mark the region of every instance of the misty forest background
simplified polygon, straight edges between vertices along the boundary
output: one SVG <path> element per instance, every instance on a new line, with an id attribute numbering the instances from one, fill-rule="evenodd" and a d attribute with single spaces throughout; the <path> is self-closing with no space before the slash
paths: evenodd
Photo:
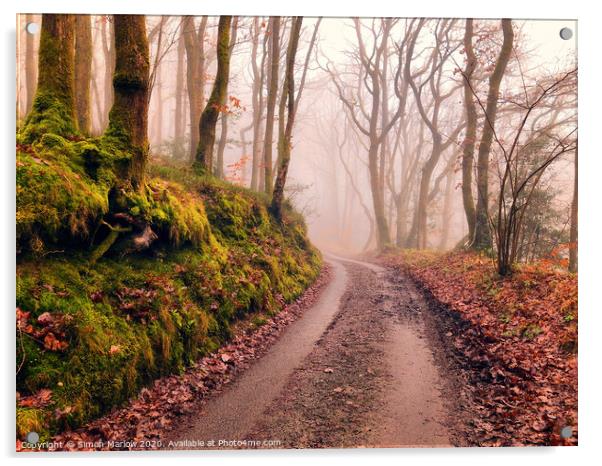
<path id="1" fill-rule="evenodd" d="M 576 270 L 576 57 L 570 48 L 549 51 L 530 38 L 540 32 L 529 22 L 377 19 L 369 20 L 305 18 L 299 30 L 297 59 L 294 65 L 295 117 L 287 195 L 307 218 L 313 242 L 331 250 L 355 253 L 388 246 L 445 250 L 461 245 L 498 252 L 504 269 L 512 263 L 553 257 L 571 259 L 570 269 Z M 230 42 L 230 71 L 224 102 L 219 104 L 211 171 L 219 178 L 271 195 L 280 154 L 277 144 L 286 129 L 287 102 L 282 93 L 287 51 L 294 23 L 291 18 L 232 18 Z M 199 139 L 198 122 L 212 89 L 217 63 L 216 49 L 218 17 L 147 17 L 146 22 L 150 52 L 150 91 L 148 132 L 151 158 L 190 166 L 194 162 Z M 113 101 L 114 25 L 110 16 L 78 16 L 76 31 L 76 84 L 81 87 L 78 102 L 82 131 L 99 136 L 108 125 L 108 115 Z M 24 118 L 32 104 L 37 78 L 37 54 L 39 35 L 30 35 L 20 26 L 18 116 Z M 21 25 L 41 20 L 37 15 L 20 16 Z"/>

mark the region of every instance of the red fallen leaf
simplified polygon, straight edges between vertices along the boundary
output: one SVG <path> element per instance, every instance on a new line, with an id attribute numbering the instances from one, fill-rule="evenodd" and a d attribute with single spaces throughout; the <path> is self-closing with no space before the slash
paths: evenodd
<path id="1" fill-rule="evenodd" d="M 226 363 L 232 361 L 232 356 L 226 353 L 225 353 L 221 355 L 221 360 Z"/>
<path id="2" fill-rule="evenodd" d="M 121 352 L 121 348 L 120 345 L 111 345 L 110 349 L 109 350 L 109 354 L 112 355 L 117 354 Z"/>
<path id="3" fill-rule="evenodd" d="M 60 351 L 64 350 L 68 347 L 68 343 L 63 341 L 58 340 L 52 332 L 49 332 L 44 338 L 44 347 L 51 351 Z"/>
<path id="4" fill-rule="evenodd" d="M 546 429 L 547 426 L 545 422 L 541 421 L 535 421 L 534 423 L 533 421 L 532 427 L 535 431 L 540 432 Z"/>
<path id="5" fill-rule="evenodd" d="M 18 397 L 18 405 L 21 407 L 29 407 L 42 408 L 50 404 L 52 396 L 52 391 L 48 389 L 41 389 L 36 393 L 32 395 L 24 397 Z"/>
<path id="6" fill-rule="evenodd" d="M 55 320 L 52 315 L 48 312 L 44 312 L 44 313 L 40 315 L 37 319 L 38 323 L 44 326 L 50 325 L 55 322 L 53 321 Z"/>
<path id="7" fill-rule="evenodd" d="M 33 328 L 31 324 L 28 323 L 28 319 L 30 315 L 30 312 L 25 312 L 20 309 L 17 306 L 16 311 L 16 325 L 17 329 L 29 334 L 33 333 Z"/>

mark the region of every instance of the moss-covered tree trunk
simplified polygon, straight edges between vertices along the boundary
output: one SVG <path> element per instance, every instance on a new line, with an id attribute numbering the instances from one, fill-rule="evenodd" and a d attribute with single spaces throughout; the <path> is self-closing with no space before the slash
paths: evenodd
<path id="1" fill-rule="evenodd" d="M 216 161 L 215 174 L 218 178 L 223 179 L 225 174 L 224 169 L 224 156 L 228 135 L 228 122 L 229 116 L 228 112 L 224 112 L 221 117 L 221 129 L 220 138 L 218 144 Z M 233 20 L 231 29 L 230 50 L 231 56 L 236 45 L 239 17 L 235 17 Z M 226 86 L 226 95 L 227 93 L 227 84 Z"/>
<path id="2" fill-rule="evenodd" d="M 197 173 L 212 173 L 213 157 L 213 151 L 215 140 L 217 119 L 226 102 L 227 86 L 229 78 L 230 58 L 231 53 L 230 42 L 230 32 L 232 16 L 220 16 L 218 27 L 217 50 L 217 71 L 211 95 L 201 116 L 199 126 L 199 142 L 196 153 L 194 168 Z"/>
<path id="3" fill-rule="evenodd" d="M 92 59 L 92 40 L 91 21 L 89 15 L 76 15 L 75 47 L 75 97 L 76 115 L 79 131 L 89 136 L 91 127 L 90 102 L 91 73 Z"/>
<path id="4" fill-rule="evenodd" d="M 278 147 L 279 147 L 279 164 L 272 197 L 271 210 L 275 217 L 280 220 L 282 217 L 282 206 L 284 198 L 284 190 L 289 166 L 291 149 L 292 131 L 294 123 L 296 106 L 295 105 L 295 95 L 294 74 L 295 60 L 303 17 L 295 17 L 291 28 L 289 41 L 286 58 L 286 65 L 285 78 L 283 88 L 283 95 L 288 99 L 287 106 L 287 118 L 284 133 L 280 131 Z M 280 118 L 284 118 L 281 113 Z"/>
<path id="5" fill-rule="evenodd" d="M 23 134 L 26 142 L 33 142 L 46 133 L 52 133 L 65 137 L 70 137 L 77 133 L 74 106 L 74 42 L 75 20 L 74 15 L 54 14 L 42 14 L 41 34 L 39 50 L 39 72 L 37 89 L 31 112 L 27 119 Z"/>
<path id="6" fill-rule="evenodd" d="M 114 15 L 116 65 L 113 78 L 114 96 L 114 102 L 109 115 L 109 126 L 105 135 L 114 138 L 133 155 L 123 175 L 136 188 L 140 187 L 143 183 L 148 156 L 148 140 L 147 136 L 149 91 L 149 47 L 146 33 L 145 16 L 141 15 Z"/>

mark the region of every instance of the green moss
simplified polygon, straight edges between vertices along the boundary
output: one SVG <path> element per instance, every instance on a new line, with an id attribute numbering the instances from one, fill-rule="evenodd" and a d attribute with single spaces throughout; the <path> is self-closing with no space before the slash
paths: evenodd
<path id="1" fill-rule="evenodd" d="M 83 167 L 76 162 L 76 144 L 54 135 L 46 135 L 36 146 L 20 146 L 17 155 L 16 182 L 16 218 L 17 240 L 23 248 L 31 240 L 40 237 L 49 242 L 56 242 L 61 234 L 71 237 L 87 236 L 94 221 L 99 219 L 109 208 L 108 196 L 109 186 L 105 183 L 96 183 L 91 180 Z"/>
<path id="2" fill-rule="evenodd" d="M 30 143 L 37 141 L 44 135 L 49 134 L 62 135 L 66 137 L 73 137 L 78 134 L 73 117 L 73 108 L 66 104 L 63 99 L 56 96 L 56 94 L 39 89 L 33 103 L 32 109 L 25 122 L 24 126 L 21 130 L 21 137 L 23 142 Z"/>
<path id="3" fill-rule="evenodd" d="M 180 186 L 173 182 L 168 182 L 158 179 L 152 179 L 143 190 L 139 192 L 130 192 L 127 196 L 127 207 L 131 215 L 142 218 L 155 227 L 162 236 L 168 238 L 173 246 L 180 246 L 188 243 L 198 247 L 210 242 L 211 229 L 203 207 L 203 203 L 198 196 L 186 191 Z"/>
<path id="4" fill-rule="evenodd" d="M 55 14 L 45 14 L 42 18 L 42 22 L 38 58 L 39 73 L 36 93 L 31 111 L 27 118 L 21 133 L 22 138 L 24 143 L 33 143 L 46 134 L 50 133 L 69 138 L 78 135 L 75 117 L 74 104 L 74 33 L 75 22 L 73 15 Z"/>
<path id="5" fill-rule="evenodd" d="M 25 361 L 17 376 L 17 389 L 23 394 L 32 394 L 43 388 L 52 390 L 52 404 L 36 413 L 23 412 L 20 430 L 37 421 L 50 433 L 78 426 L 135 396 L 141 388 L 160 376 L 180 372 L 203 355 L 215 350 L 232 336 L 231 324 L 248 315 L 271 315 L 278 311 L 280 300 L 292 301 L 317 277 L 321 263 L 320 255 L 307 241 L 303 220 L 290 211 L 283 224 L 273 221 L 263 197 L 205 178 L 171 176 L 167 169 L 161 177 L 154 168 L 147 187 L 138 193 L 126 192 L 112 200 L 113 205 L 152 224 L 163 239 L 152 255 L 104 256 L 94 264 L 89 263 L 87 250 L 72 248 L 64 253 L 37 258 L 28 256 L 19 260 L 17 268 L 17 306 L 30 313 L 30 323 L 36 328 L 41 328 L 36 319 L 45 312 L 71 316 L 63 331 L 68 347 L 63 351 L 50 351 L 39 341 L 17 333 L 17 361 Z M 29 171 L 42 165 L 43 177 L 54 181 L 49 185 L 66 192 L 68 178 L 77 199 L 80 190 L 89 189 L 79 183 L 98 188 L 101 216 L 111 195 L 99 189 L 111 185 L 111 179 L 102 172 L 112 159 L 102 141 L 65 142 L 55 138 L 52 143 L 54 157 L 61 160 L 50 165 L 34 160 L 35 156 L 24 150 L 20 156 L 29 168 L 17 185 L 37 187 Z M 54 204 L 57 212 L 84 211 L 80 206 Z M 66 218 L 55 212 L 52 225 L 60 232 Z M 59 156 L 65 151 L 79 154 L 75 165 Z M 55 165 L 67 173 L 67 178 L 57 175 Z M 96 166 L 96 177 L 91 176 L 90 164 Z"/>
<path id="6" fill-rule="evenodd" d="M 212 242 L 211 231 L 200 196 L 192 193 L 177 182 L 153 178 L 142 189 L 134 191 L 123 185 L 121 174 L 126 171 L 131 155 L 122 149 L 121 144 L 110 137 L 92 138 L 76 141 L 71 141 L 53 133 L 45 133 L 32 144 L 26 144 L 23 135 L 18 134 L 17 157 L 17 213 L 16 217 L 17 241 L 20 250 L 40 252 L 44 249 L 63 250 L 74 247 L 81 249 L 84 239 L 88 242 L 101 241 L 102 237 L 94 238 L 106 214 L 110 212 L 125 212 L 148 223 L 160 237 L 176 247 L 187 244 L 201 246 Z"/>
<path id="7" fill-rule="evenodd" d="M 40 441 L 44 441 L 48 439 L 48 431 L 46 427 L 48 414 L 42 410 L 34 408 L 17 408 L 16 413 L 16 422 L 17 436 L 22 439 L 30 432 L 37 432 L 40 436 Z"/>

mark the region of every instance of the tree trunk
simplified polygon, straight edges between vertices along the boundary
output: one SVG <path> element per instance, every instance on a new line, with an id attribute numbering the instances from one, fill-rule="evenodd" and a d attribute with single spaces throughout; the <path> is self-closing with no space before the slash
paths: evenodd
<path id="1" fill-rule="evenodd" d="M 379 250 L 383 250 L 386 246 L 390 244 L 390 235 L 386 217 L 383 192 L 384 188 L 381 183 L 380 176 L 378 151 L 379 147 L 378 143 L 371 142 L 368 155 L 368 160 L 371 191 L 373 200 L 374 216 L 376 225 L 377 239 L 377 246 Z"/>
<path id="2" fill-rule="evenodd" d="M 241 165 L 241 173 L 240 182 L 242 186 L 246 186 L 247 180 L 248 165 L 248 161 L 249 157 L 247 153 L 247 147 L 249 144 L 246 139 L 246 133 L 254 126 L 252 121 L 251 124 L 246 127 L 241 128 L 239 132 L 240 139 L 241 153 L 240 161 Z"/>
<path id="3" fill-rule="evenodd" d="M 230 59 L 230 29 L 232 20 L 232 16 L 220 16 L 218 27 L 217 48 L 217 71 L 212 92 L 205 108 L 201 116 L 199 126 L 199 142 L 196 153 L 194 167 L 196 172 L 200 174 L 204 173 L 211 174 L 213 163 L 213 153 L 215 138 L 215 134 L 217 119 L 226 102 L 226 94 L 229 77 Z"/>
<path id="4" fill-rule="evenodd" d="M 130 182 L 135 189 L 140 188 L 143 184 L 148 155 L 148 144 L 147 131 L 148 127 L 149 59 L 149 47 L 146 33 L 145 16 L 141 15 L 114 15 L 116 65 L 113 79 L 114 93 L 114 103 L 109 116 L 109 126 L 105 135 L 114 138 L 133 154 L 124 174 L 125 179 Z"/>
<path id="5" fill-rule="evenodd" d="M 259 18 L 255 18 L 254 23 L 255 32 L 252 39 L 251 61 L 253 77 L 252 96 L 253 134 L 251 181 L 251 189 L 256 191 L 259 189 L 260 181 L 264 177 L 260 175 L 261 165 L 261 126 L 263 118 L 263 94 L 264 70 L 264 65 L 265 55 L 262 56 L 261 66 L 257 67 L 257 59 L 260 33 Z"/>
<path id="6" fill-rule="evenodd" d="M 163 85 L 161 75 L 161 66 L 157 70 L 157 79 L 154 87 L 156 88 L 156 101 L 155 124 L 155 130 L 153 135 L 155 139 L 157 146 L 161 146 L 163 139 L 163 91 L 162 87 Z"/>
<path id="7" fill-rule="evenodd" d="M 450 224 L 453 212 L 452 211 L 453 176 L 454 174 L 453 169 L 447 172 L 444 195 L 444 199 L 442 211 L 442 228 L 440 241 L 438 247 L 439 250 L 446 250 L 449 237 Z"/>
<path id="8" fill-rule="evenodd" d="M 181 148 L 184 140 L 184 101 L 183 97 L 184 71 L 184 62 L 185 48 L 183 28 L 183 19 L 182 22 L 178 42 L 177 55 L 176 86 L 175 91 L 174 140 L 176 147 Z M 177 158 L 180 158 L 183 154 L 179 153 L 181 149 L 178 149 Z"/>
<path id="9" fill-rule="evenodd" d="M 440 147 L 441 143 L 438 139 L 433 142 L 433 149 L 431 155 L 425 164 L 423 168 L 419 192 L 417 214 L 417 247 L 420 249 L 424 249 L 428 246 L 427 238 L 428 234 L 427 227 L 427 210 L 429 201 L 428 199 L 429 187 L 433 172 L 440 158 L 442 152 Z"/>
<path id="10" fill-rule="evenodd" d="M 574 170 L 574 186 L 573 197 L 571 205 L 570 235 L 569 264 L 569 271 L 573 272 L 577 272 L 578 266 L 578 147 L 575 151 Z"/>
<path id="11" fill-rule="evenodd" d="M 90 92 L 91 77 L 92 55 L 92 35 L 90 17 L 89 15 L 76 15 L 75 50 L 75 96 L 76 114 L 79 131 L 88 136 L 91 131 Z"/>
<path id="12" fill-rule="evenodd" d="M 228 134 L 228 122 L 229 112 L 223 112 L 221 116 L 221 129 L 217 152 L 217 156 L 215 173 L 218 178 L 223 179 L 224 177 L 224 154 L 227 142 Z M 232 22 L 232 31 L 230 43 L 230 55 L 232 55 L 237 38 L 238 22 L 239 18 L 235 17 Z M 226 85 L 226 96 L 227 94 L 227 83 Z"/>
<path id="13" fill-rule="evenodd" d="M 187 83 L 189 102 L 190 128 L 190 144 L 189 155 L 191 163 L 195 160 L 196 153 L 199 141 L 199 136 L 198 127 L 204 99 L 204 90 L 206 79 L 205 72 L 204 38 L 208 19 L 206 16 L 202 17 L 198 33 L 195 28 L 194 17 L 190 16 L 183 17 L 183 30 L 187 63 Z"/>
<path id="14" fill-rule="evenodd" d="M 113 82 L 112 80 L 115 69 L 115 60 L 114 27 L 114 23 L 112 17 L 104 17 L 102 32 L 102 41 L 105 65 L 104 82 L 104 117 L 100 125 L 100 130 L 103 131 L 108 127 L 108 116 L 114 100 L 114 95 Z"/>
<path id="15" fill-rule="evenodd" d="M 267 107 L 266 124 L 264 142 L 264 146 L 265 192 L 269 197 L 272 193 L 272 187 L 273 183 L 272 178 L 272 144 L 274 124 L 275 111 L 278 89 L 278 79 L 280 63 L 280 17 L 272 17 L 270 20 L 271 31 L 270 38 L 270 53 L 269 57 L 270 73 L 268 84 Z"/>
<path id="16" fill-rule="evenodd" d="M 25 114 L 28 114 L 31 110 L 36 89 L 36 77 L 35 60 L 34 39 L 34 35 L 26 31 L 25 34 L 26 38 L 25 43 L 25 69 L 26 91 Z M 34 22 L 34 15 L 30 14 L 26 14 L 26 25 Z"/>
<path id="17" fill-rule="evenodd" d="M 472 175 L 476 137 L 477 113 L 472 91 L 471 78 L 473 74 L 477 63 L 476 57 L 472 43 L 473 35 L 473 19 L 467 19 L 464 40 L 464 46 L 467 58 L 463 84 L 466 116 L 467 122 L 466 132 L 463 144 L 462 169 L 462 194 L 463 202 L 468 228 L 468 244 L 471 244 L 474 238 L 476 214 L 472 190 Z"/>
<path id="18" fill-rule="evenodd" d="M 407 234 L 407 221 L 406 217 L 407 213 L 407 207 L 405 199 L 399 198 L 396 201 L 396 246 L 400 248 L 403 247 L 406 240 Z"/>
<path id="19" fill-rule="evenodd" d="M 477 165 L 477 198 L 475 232 L 472 248 L 478 250 L 492 249 L 492 240 L 489 221 L 488 203 L 489 205 L 488 186 L 489 158 L 493 138 L 495 131 L 495 123 L 497 111 L 500 85 L 512 52 L 514 36 L 511 19 L 502 19 L 502 27 L 504 40 L 494 70 L 489 81 L 489 90 L 487 100 L 485 119 L 478 152 Z"/>
<path id="20" fill-rule="evenodd" d="M 70 137 L 77 133 L 77 126 L 75 117 L 74 76 L 74 64 L 75 60 L 74 47 L 75 20 L 74 15 L 54 14 L 43 14 L 39 52 L 39 68 L 38 84 L 36 94 L 31 111 L 27 119 L 24 130 L 25 138 L 32 142 L 49 131 L 65 137 Z"/>
<path id="21" fill-rule="evenodd" d="M 279 148 L 279 165 L 274 187 L 271 205 L 271 211 L 278 220 L 282 220 L 282 206 L 284 198 L 284 189 L 290 160 L 291 148 L 292 132 L 295 116 L 295 97 L 294 74 L 295 57 L 297 50 L 303 17 L 294 17 L 291 28 L 286 60 L 286 68 L 283 92 L 288 100 L 287 119 L 284 133 L 280 133 L 278 146 Z M 284 116 L 280 114 L 280 119 Z"/>

